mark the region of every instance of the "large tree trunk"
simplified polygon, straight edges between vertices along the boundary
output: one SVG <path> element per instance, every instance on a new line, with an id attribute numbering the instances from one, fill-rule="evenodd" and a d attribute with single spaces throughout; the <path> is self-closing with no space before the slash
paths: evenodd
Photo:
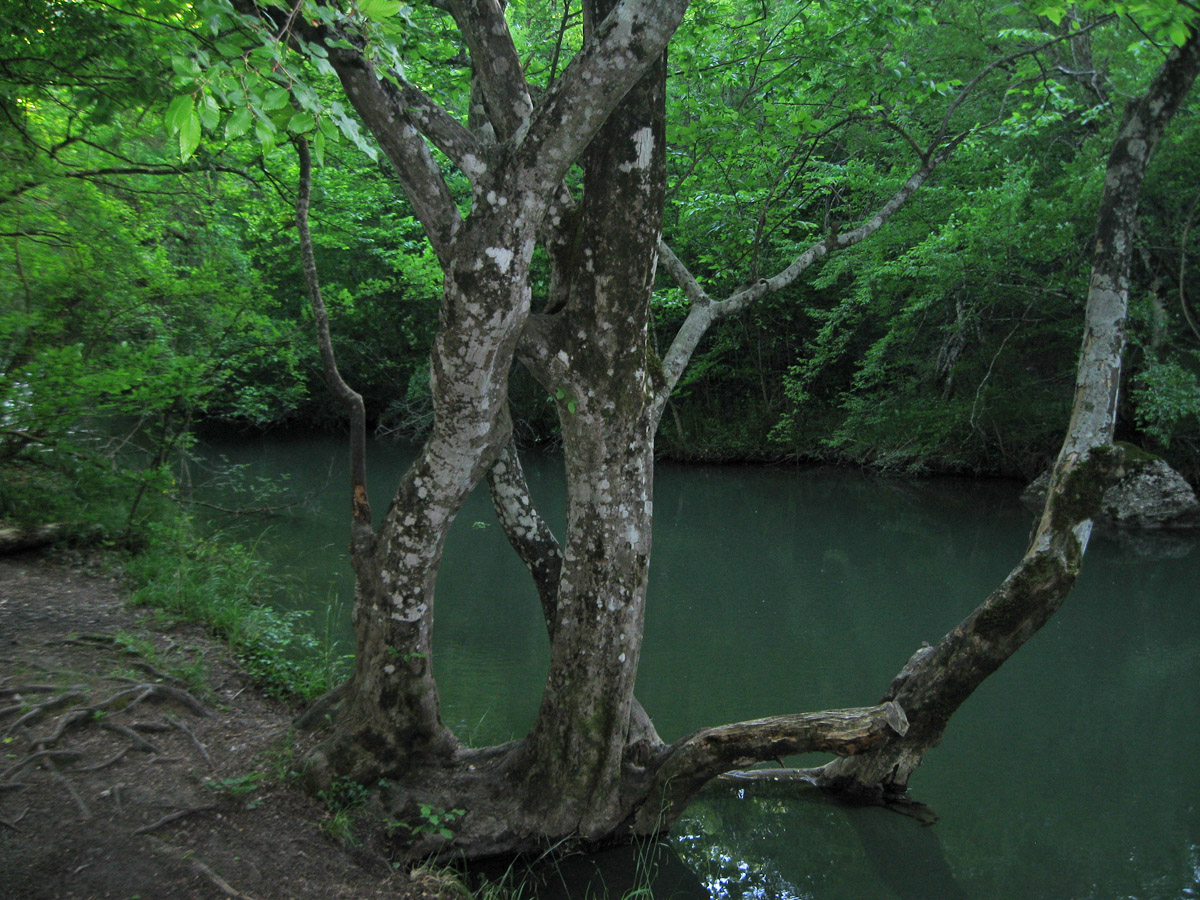
<path id="1" fill-rule="evenodd" d="M 652 411 L 654 384 L 647 346 L 648 323 L 665 193 L 665 60 L 660 58 L 622 100 L 584 156 L 584 198 L 575 222 L 576 234 L 557 280 L 568 285 L 564 307 L 538 323 L 542 341 L 530 363 L 557 402 L 562 431 L 567 487 L 567 533 L 558 588 L 550 667 L 538 719 L 526 743 L 521 765 L 531 808 L 536 809 L 552 833 L 576 832 L 588 838 L 608 835 L 625 816 L 620 791 L 641 641 L 651 540 L 653 451 L 657 420 Z M 588 31 L 609 12 L 612 0 L 590 0 L 583 5 Z"/>
<path id="2" fill-rule="evenodd" d="M 936 646 L 919 648 L 890 685 L 883 699 L 901 704 L 912 727 L 877 750 L 828 764 L 817 779 L 829 787 L 850 792 L 889 796 L 902 794 L 925 753 L 940 742 L 952 714 L 979 685 L 1025 643 L 1059 609 L 1075 583 L 1090 533 L 1092 516 L 1099 511 L 1104 490 L 1121 471 L 1121 453 L 1111 445 L 1118 404 L 1130 268 L 1141 186 L 1153 149 L 1200 71 L 1200 36 L 1194 31 L 1184 46 L 1172 50 L 1143 97 L 1130 102 L 1109 157 L 1099 212 L 1073 409 L 1068 430 L 1055 466 L 1045 506 L 1023 559 L 991 596 Z"/>

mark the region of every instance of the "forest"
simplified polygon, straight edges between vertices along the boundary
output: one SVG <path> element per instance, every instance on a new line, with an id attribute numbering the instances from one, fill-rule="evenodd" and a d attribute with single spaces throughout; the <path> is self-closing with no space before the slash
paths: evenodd
<path id="1" fill-rule="evenodd" d="M 256 2 L 252 0 L 5 0 L 0 53 L 0 522 L 29 526 L 73 520 L 71 539 L 137 552 L 153 542 L 166 510 L 189 500 L 192 449 L 207 437 L 318 431 L 350 435 L 345 535 L 356 575 L 353 674 L 305 692 L 315 703 L 301 721 L 323 735 L 299 767 L 310 790 L 386 783 L 381 802 L 410 828 L 402 859 L 531 851 L 566 839 L 596 845 L 667 831 L 706 782 L 726 771 L 804 751 L 840 757 L 802 776 L 830 791 L 904 807 L 909 777 L 961 704 L 1057 611 L 1077 579 L 1103 488 L 1134 453 L 1162 458 L 1194 484 L 1200 476 L 1200 108 L 1191 87 L 1200 66 L 1199 9 L 1188 0 L 883 3 L 642 0 Z M 634 694 L 647 587 L 655 462 L 835 464 L 895 475 L 964 475 L 1028 480 L 1053 467 L 1047 506 L 1016 569 L 940 642 L 916 651 L 875 705 L 716 725 L 667 744 Z M 501 528 L 530 572 L 550 643 L 549 671 L 536 723 L 523 739 L 475 748 L 443 722 L 432 662 L 434 597 L 446 534 L 471 490 L 487 481 Z M 532 502 L 519 457 L 532 449 L 560 455 L 566 477 L 567 529 L 556 538 Z M 368 494 L 365 443 L 392 437 L 422 446 L 393 497 Z M 431 809 L 454 810 L 455 830 L 418 828 Z"/>

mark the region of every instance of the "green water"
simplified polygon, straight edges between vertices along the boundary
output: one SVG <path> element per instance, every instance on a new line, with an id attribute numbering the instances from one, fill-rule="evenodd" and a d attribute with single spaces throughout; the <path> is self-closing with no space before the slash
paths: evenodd
<path id="1" fill-rule="evenodd" d="M 674 848 L 710 896 L 781 898 L 1007 898 L 1181 899 L 1200 896 L 1200 553 L 1188 543 L 1156 544 L 1149 555 L 1098 537 L 1088 551 L 1080 584 L 1060 614 L 966 704 L 912 783 L 913 793 L 941 816 L 931 829 L 894 814 L 836 807 L 775 789 L 714 789 L 693 806 L 673 835 Z M 936 641 L 997 584 L 1020 556 L 1032 517 L 1015 502 L 1016 485 L 954 481 L 896 483 L 843 472 L 662 466 L 656 475 L 654 548 L 639 696 L 667 741 L 702 726 L 778 713 L 873 703 L 920 641 Z M 446 722 L 478 744 L 521 736 L 535 715 L 547 657 L 545 632 L 528 576 L 507 545 L 482 490 L 464 508 L 449 542 L 439 586 L 434 659 Z M 311 503 L 270 521 L 259 546 L 297 579 L 290 602 L 313 607 L 342 604 L 335 620 L 344 631 L 350 590 L 343 444 L 336 439 L 304 438 L 211 446 L 254 476 L 289 475 L 292 488 L 316 491 Z M 526 464 L 534 496 L 552 524 L 562 527 L 563 488 L 554 460 L 532 458 Z M 385 443 L 371 447 L 371 491 L 380 513 L 412 451 Z"/>

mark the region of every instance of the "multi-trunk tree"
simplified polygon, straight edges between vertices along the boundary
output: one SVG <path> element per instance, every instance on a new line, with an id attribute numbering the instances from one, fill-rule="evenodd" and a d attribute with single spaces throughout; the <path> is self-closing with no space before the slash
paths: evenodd
<path id="1" fill-rule="evenodd" d="M 1137 104 L 1111 164 L 1114 195 L 1102 224 L 1076 410 L 1046 510 L 1026 558 L 995 595 L 936 647 L 916 654 L 885 699 L 876 706 L 783 716 L 704 729 L 667 746 L 634 696 L 651 548 L 654 435 L 671 393 L 709 325 L 794 282 L 808 266 L 880 229 L 968 134 L 956 117 L 965 94 L 948 103 L 942 122 L 919 141 L 897 125 L 917 158 L 892 195 L 857 223 L 830 229 L 776 274 L 758 278 L 724 299 L 714 299 L 661 239 L 665 187 L 665 50 L 687 7 L 686 0 L 583 0 L 583 46 L 546 88 L 532 89 L 498 0 L 440 0 L 429 5 L 450 15 L 471 65 L 471 115 L 462 122 L 405 74 L 377 27 L 399 4 L 375 0 L 341 11 L 327 5 L 262 6 L 238 0 L 240 23 L 301 51 L 332 73 L 387 156 L 445 271 L 438 328 L 430 360 L 434 428 L 378 523 L 373 519 L 362 466 L 352 469 L 356 658 L 352 678 L 317 708 L 329 729 L 305 763 L 316 786 L 345 778 L 376 785 L 396 818 L 418 824 L 420 806 L 467 811 L 455 824 L 453 851 L 473 855 L 530 849 L 570 837 L 599 842 L 667 829 L 703 783 L 724 771 L 802 751 L 827 751 L 847 760 L 809 777 L 841 789 L 880 794 L 899 793 L 957 705 L 1058 607 L 1077 572 L 1098 488 L 1118 462 L 1108 448 L 1115 405 L 1130 210 L 1150 150 L 1195 74 L 1196 39 L 1173 51 L 1145 100 Z M 440 718 L 431 640 L 438 568 L 448 530 L 465 497 L 486 475 L 505 532 L 529 567 L 541 598 L 551 647 L 549 670 L 538 718 L 524 739 L 488 749 L 465 747 Z M 551 534 L 529 498 L 512 440 L 507 386 L 514 363 L 528 367 L 558 407 L 567 485 L 567 526 L 561 542 Z M 691 301 L 685 322 L 660 358 L 649 340 L 650 299 L 660 263 Z M 208 99 L 205 94 L 170 113 L 186 154 Z M 533 310 L 530 273 L 540 246 L 551 270 L 545 304 Z M 452 193 L 442 156 L 471 183 L 468 203 Z M 411 857 L 448 849 L 444 837 L 426 836 L 407 848 Z M 325 372 L 342 397 L 357 404 L 327 351 Z M 317 272 L 305 256 L 315 308 L 322 321 Z M 313 131 L 303 109 L 286 126 L 296 133 Z"/>

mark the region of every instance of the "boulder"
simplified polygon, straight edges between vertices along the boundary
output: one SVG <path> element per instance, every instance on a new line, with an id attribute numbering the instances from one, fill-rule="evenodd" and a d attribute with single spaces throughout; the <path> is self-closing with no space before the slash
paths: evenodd
<path id="1" fill-rule="evenodd" d="M 1103 510 L 1096 520 L 1098 524 L 1114 526 L 1121 529 L 1200 529 L 1200 502 L 1189 483 L 1163 460 L 1129 445 L 1122 445 L 1126 450 L 1126 474 L 1106 492 L 1103 499 Z M 1044 505 L 1050 474 L 1048 470 L 1037 478 L 1022 492 L 1021 499 L 1028 507 L 1039 509 Z"/>

